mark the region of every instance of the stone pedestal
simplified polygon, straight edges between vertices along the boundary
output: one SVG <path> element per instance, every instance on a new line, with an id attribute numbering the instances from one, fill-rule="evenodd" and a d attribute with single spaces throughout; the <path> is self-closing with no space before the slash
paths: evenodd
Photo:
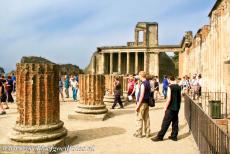
<path id="1" fill-rule="evenodd" d="M 104 120 L 106 117 L 108 110 L 106 107 L 106 106 L 103 101 L 103 98 L 105 90 L 105 77 L 102 75 L 92 75 L 86 74 L 88 75 L 79 75 L 79 82 L 80 100 L 78 104 L 77 102 L 77 107 L 74 113 L 69 114 L 68 117 L 69 119 L 88 120 Z"/>
<path id="2" fill-rule="evenodd" d="M 103 101 L 106 105 L 106 106 L 111 107 L 113 104 L 115 98 L 113 93 L 114 91 L 114 83 L 116 76 L 117 75 L 105 75 L 105 92 L 106 90 L 105 95 Z M 119 76 L 119 80 L 121 84 L 121 86 L 123 86 L 123 76 Z M 121 99 L 123 103 L 124 105 L 125 103 L 125 99 L 123 95 L 123 93 L 121 95 Z M 123 88 L 122 87 L 122 92 L 123 92 Z"/>
<path id="3" fill-rule="evenodd" d="M 63 127 L 64 123 L 60 119 L 59 89 L 58 87 L 59 73 L 59 66 L 54 64 L 44 64 L 22 63 L 17 65 L 17 70 L 16 74 L 17 82 L 17 104 L 19 116 L 13 129 L 13 131 L 10 136 L 11 140 L 19 142 L 26 142 L 30 143 L 54 141 L 59 140 L 67 135 L 67 130 Z"/>

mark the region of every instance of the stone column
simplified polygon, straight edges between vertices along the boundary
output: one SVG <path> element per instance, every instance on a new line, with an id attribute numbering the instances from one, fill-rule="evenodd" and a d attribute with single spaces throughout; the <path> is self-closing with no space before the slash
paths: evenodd
<path id="1" fill-rule="evenodd" d="M 106 73 L 105 72 L 105 55 L 106 54 L 102 53 L 102 74 Z"/>
<path id="2" fill-rule="evenodd" d="M 75 111 L 75 113 L 67 115 L 69 116 L 67 117 L 71 119 L 86 120 L 104 120 L 107 114 L 108 110 L 105 105 L 103 101 L 103 98 L 105 90 L 105 77 L 102 75 L 93 75 L 85 74 L 87 75 L 82 74 L 80 75 L 79 76 L 79 82 L 80 100 L 78 104 L 77 102 L 77 107 Z"/>
<path id="3" fill-rule="evenodd" d="M 113 53 L 110 53 L 110 74 L 113 74 Z"/>
<path id="4" fill-rule="evenodd" d="M 19 115 L 10 138 L 15 141 L 20 142 L 43 142 L 54 141 L 61 138 L 65 137 L 67 134 L 67 130 L 63 127 L 64 123 L 60 119 L 59 89 L 58 85 L 59 79 L 59 66 L 54 64 L 45 64 L 21 63 L 17 65 L 17 69 L 16 73 L 17 81 L 17 107 Z"/>
<path id="5" fill-rule="evenodd" d="M 130 54 L 131 53 L 127 52 L 127 74 L 131 73 L 130 72 Z"/>
<path id="6" fill-rule="evenodd" d="M 107 106 L 111 107 L 113 103 L 115 98 L 114 95 L 114 84 L 115 78 L 118 76 L 114 75 L 105 75 L 105 90 L 106 92 L 103 100 L 106 105 Z M 119 76 L 119 80 L 121 84 L 122 87 L 123 84 L 123 76 Z M 121 95 L 121 99 L 124 105 L 125 101 L 123 96 L 123 92 Z M 122 88 L 123 90 L 123 87 Z"/>
<path id="7" fill-rule="evenodd" d="M 135 52 L 135 73 L 138 73 L 138 52 Z"/>
<path id="8" fill-rule="evenodd" d="M 139 31 L 137 30 L 135 30 L 135 40 L 134 45 L 137 46 L 138 46 L 139 36 Z"/>
<path id="9" fill-rule="evenodd" d="M 121 52 L 118 52 L 118 74 L 121 74 Z"/>

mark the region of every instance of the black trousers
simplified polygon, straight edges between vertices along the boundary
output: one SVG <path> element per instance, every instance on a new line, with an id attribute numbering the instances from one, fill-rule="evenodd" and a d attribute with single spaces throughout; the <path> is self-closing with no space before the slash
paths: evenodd
<path id="1" fill-rule="evenodd" d="M 115 94 L 115 98 L 114 102 L 112 106 L 112 108 L 115 108 L 116 104 L 119 103 L 120 107 L 123 108 L 123 105 L 121 99 L 120 94 Z"/>
<path id="2" fill-rule="evenodd" d="M 168 110 L 165 111 L 165 115 L 162 123 L 161 129 L 158 134 L 158 136 L 157 134 L 158 138 L 164 139 L 163 138 L 169 127 L 172 121 L 172 129 L 171 136 L 175 138 L 177 137 L 179 128 L 178 127 L 179 120 L 178 119 L 178 115 L 179 111 L 173 111 L 168 109 Z"/>

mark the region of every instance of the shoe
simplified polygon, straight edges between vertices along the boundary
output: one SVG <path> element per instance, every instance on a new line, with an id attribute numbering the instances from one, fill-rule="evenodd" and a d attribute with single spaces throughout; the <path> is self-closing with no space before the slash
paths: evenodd
<path id="1" fill-rule="evenodd" d="M 148 138 L 150 137 L 150 134 L 146 134 L 145 137 Z"/>
<path id="2" fill-rule="evenodd" d="M 133 136 L 138 138 L 142 138 L 142 135 L 134 133 Z"/>
<path id="3" fill-rule="evenodd" d="M 1 115 L 3 115 L 7 113 L 5 111 L 1 111 L 0 114 Z"/>
<path id="4" fill-rule="evenodd" d="M 175 137 L 169 136 L 168 139 L 175 141 L 177 141 L 177 137 Z"/>
<path id="5" fill-rule="evenodd" d="M 163 139 L 156 136 L 157 137 L 152 138 L 151 140 L 155 142 L 162 141 L 163 141 Z"/>

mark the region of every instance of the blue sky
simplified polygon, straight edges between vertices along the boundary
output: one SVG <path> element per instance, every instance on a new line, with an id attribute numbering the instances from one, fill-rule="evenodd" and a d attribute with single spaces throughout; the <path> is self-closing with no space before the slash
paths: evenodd
<path id="1" fill-rule="evenodd" d="M 127 41 L 134 41 L 134 28 L 137 22 L 141 21 L 152 22 L 158 22 L 159 26 L 159 44 L 179 44 L 185 31 L 192 30 L 195 34 L 198 29 L 204 25 L 209 23 L 208 14 L 216 0 L 99 0 L 19 0 L 0 0 L 0 66 L 8 70 L 14 69 L 16 62 L 19 62 L 22 56 L 40 56 L 45 57 L 54 62 L 59 63 L 69 63 L 76 64 L 83 68 L 89 63 L 92 54 L 98 46 L 113 45 L 125 45 Z"/>

